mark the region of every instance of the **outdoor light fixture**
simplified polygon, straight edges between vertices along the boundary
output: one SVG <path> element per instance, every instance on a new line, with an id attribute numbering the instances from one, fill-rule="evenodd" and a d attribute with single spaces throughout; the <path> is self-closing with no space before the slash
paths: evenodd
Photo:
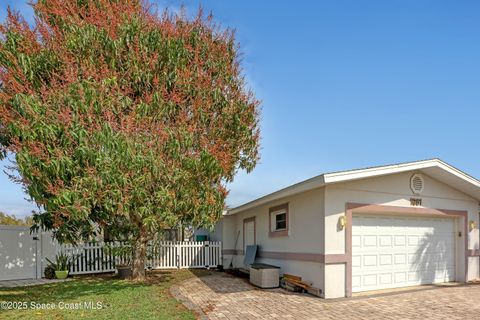
<path id="1" fill-rule="evenodd" d="M 340 230 L 343 230 L 345 228 L 346 222 L 346 218 L 345 216 L 341 216 L 339 219 L 339 224 Z"/>
<path id="2" fill-rule="evenodd" d="M 470 231 L 474 230 L 476 227 L 477 226 L 475 221 L 471 220 L 469 223 L 469 225 Z"/>

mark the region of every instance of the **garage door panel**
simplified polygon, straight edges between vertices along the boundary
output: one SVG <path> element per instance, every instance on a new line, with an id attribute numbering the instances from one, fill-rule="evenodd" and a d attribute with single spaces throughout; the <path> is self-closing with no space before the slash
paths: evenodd
<path id="1" fill-rule="evenodd" d="M 413 282 L 411 281 L 416 282 L 417 282 L 424 278 L 417 272 L 409 272 L 408 275 L 408 281 Z M 428 274 L 426 278 L 428 279 Z"/>
<path id="2" fill-rule="evenodd" d="M 406 272 L 395 272 L 394 275 L 394 279 L 396 284 L 402 284 L 406 282 Z"/>
<path id="3" fill-rule="evenodd" d="M 377 256 L 375 255 L 364 255 L 363 258 L 363 266 L 369 267 L 370 266 L 378 267 L 377 266 Z"/>
<path id="4" fill-rule="evenodd" d="M 364 236 L 363 237 L 363 246 L 366 247 L 377 247 L 377 236 L 375 235 L 366 235 Z"/>
<path id="5" fill-rule="evenodd" d="M 406 236 L 402 235 L 395 235 L 394 238 L 394 243 L 393 243 L 395 247 L 405 247 L 406 243 Z"/>
<path id="6" fill-rule="evenodd" d="M 377 274 L 367 274 L 363 276 L 363 286 L 376 286 L 377 284 Z"/>
<path id="7" fill-rule="evenodd" d="M 454 256 L 452 253 L 438 254 L 433 252 L 431 253 L 423 253 L 422 255 L 418 254 L 407 254 L 408 260 L 408 264 L 413 265 L 420 265 L 425 264 L 442 266 L 447 265 L 454 265 L 453 262 Z"/>
<path id="8" fill-rule="evenodd" d="M 419 237 L 418 236 L 414 236 L 410 235 L 411 236 L 408 236 L 407 240 L 407 244 L 408 246 L 412 246 L 417 247 L 419 245 L 420 241 Z"/>
<path id="9" fill-rule="evenodd" d="M 407 262 L 407 254 L 401 253 L 396 253 L 394 257 L 394 264 L 398 266 L 403 265 L 405 265 Z"/>
<path id="10" fill-rule="evenodd" d="M 383 235 L 379 236 L 379 245 L 383 247 L 391 247 L 392 245 L 392 236 L 390 235 Z"/>
<path id="11" fill-rule="evenodd" d="M 379 265 L 382 266 L 391 266 L 392 264 L 393 259 L 391 254 L 380 254 L 379 257 Z"/>
<path id="12" fill-rule="evenodd" d="M 354 292 L 438 282 L 454 281 L 455 273 L 455 223 L 453 219 L 407 217 L 358 216 L 354 215 L 352 229 L 352 288 Z"/>
<path id="13" fill-rule="evenodd" d="M 391 273 L 383 273 L 379 275 L 379 284 L 384 285 L 391 285 L 393 280 L 392 275 Z"/>

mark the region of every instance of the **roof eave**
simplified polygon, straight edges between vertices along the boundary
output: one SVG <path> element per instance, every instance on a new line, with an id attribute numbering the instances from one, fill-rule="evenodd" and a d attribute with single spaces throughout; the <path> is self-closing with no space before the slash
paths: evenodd
<path id="1" fill-rule="evenodd" d="M 376 177 L 384 175 L 394 174 L 408 171 L 419 170 L 437 165 L 444 163 L 438 159 L 433 159 L 431 160 L 426 160 L 415 162 L 392 165 L 362 169 L 345 171 L 334 173 L 325 174 L 325 183 L 328 184 L 341 182 L 350 181 L 372 177 Z"/>
<path id="2" fill-rule="evenodd" d="M 476 192 L 463 192 L 480 201 L 480 181 L 458 169 L 439 159 L 431 159 L 414 162 L 391 165 L 363 169 L 353 170 L 324 174 L 293 185 L 259 198 L 232 209 L 228 211 L 227 215 L 231 215 L 283 198 L 325 186 L 331 184 L 344 182 L 399 173 L 403 172 L 419 170 L 437 167 L 451 174 L 475 189 Z"/>
<path id="3" fill-rule="evenodd" d="M 264 196 L 229 210 L 227 215 L 232 215 L 264 204 L 270 202 L 286 197 L 298 194 L 307 191 L 323 187 L 325 184 L 324 179 L 324 175 L 320 175 L 285 188 Z"/>

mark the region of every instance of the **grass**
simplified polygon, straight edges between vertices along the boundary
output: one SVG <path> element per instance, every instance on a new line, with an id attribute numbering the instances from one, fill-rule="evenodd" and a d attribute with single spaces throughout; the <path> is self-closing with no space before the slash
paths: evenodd
<path id="1" fill-rule="evenodd" d="M 211 273 L 206 270 L 200 270 L 192 271 L 187 269 L 175 271 L 158 271 L 149 273 L 147 282 L 137 283 L 126 280 L 119 280 L 110 275 L 93 277 L 78 277 L 71 281 L 35 286 L 11 288 L 0 288 L 0 301 L 17 302 L 26 302 L 27 306 L 26 310 L 5 310 L 0 308 L 0 319 L 140 319 L 196 319 L 195 314 L 186 308 L 169 294 L 169 289 L 172 285 L 192 277 L 205 275 Z M 85 309 L 85 304 L 90 303 L 94 306 L 102 306 L 97 309 Z M 55 308 L 43 309 L 36 306 L 48 307 L 48 304 L 55 304 Z"/>

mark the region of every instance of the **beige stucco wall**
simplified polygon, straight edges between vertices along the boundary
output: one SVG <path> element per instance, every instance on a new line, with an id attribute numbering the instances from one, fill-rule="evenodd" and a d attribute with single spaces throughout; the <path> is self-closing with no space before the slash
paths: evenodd
<path id="1" fill-rule="evenodd" d="M 402 173 L 329 185 L 325 187 L 313 190 L 279 200 L 229 216 L 224 216 L 222 220 L 222 242 L 224 250 L 243 250 L 243 219 L 256 217 L 256 242 L 262 251 L 279 252 L 310 253 L 327 255 L 336 254 L 346 254 L 345 242 L 346 238 L 345 231 L 338 228 L 339 218 L 345 214 L 346 203 L 358 203 L 410 207 L 410 197 L 421 198 L 423 207 L 439 209 L 464 210 L 468 212 L 468 221 L 476 221 L 479 226 L 478 201 L 424 174 L 425 187 L 421 195 L 414 195 L 410 189 L 410 178 L 414 172 Z M 313 285 L 323 290 L 325 298 L 345 297 L 346 291 L 346 267 L 344 263 L 330 264 L 292 260 L 270 259 L 259 259 L 259 261 L 281 267 L 281 272 L 302 276 L 307 281 L 311 281 Z M 457 231 L 462 231 L 462 238 L 457 237 L 456 258 L 456 277 L 458 281 L 465 281 L 465 236 L 468 236 L 468 249 L 480 249 L 478 229 L 470 231 L 467 235 L 463 234 L 464 226 L 462 218 L 458 218 Z M 269 208 L 289 202 L 289 237 L 269 238 Z M 479 277 L 479 257 L 469 257 L 467 281 Z M 228 268 L 231 260 L 234 267 L 243 267 L 243 255 L 233 255 L 224 254 L 224 266 Z M 235 239 L 240 230 L 240 234 L 235 247 Z"/>
<path id="2" fill-rule="evenodd" d="M 222 248 L 225 252 L 225 250 L 235 250 L 235 240 L 237 237 L 237 232 L 238 234 L 236 223 L 236 218 L 233 214 L 233 216 L 223 216 L 221 220 L 222 222 L 222 234 L 221 238 L 222 244 Z M 230 268 L 230 264 L 234 265 L 233 264 L 235 257 L 230 254 L 224 254 L 222 255 L 223 265 L 226 268 Z"/>
<path id="3" fill-rule="evenodd" d="M 248 218 L 255 217 L 256 223 L 256 242 L 261 251 L 291 253 L 308 253 L 321 254 L 324 250 L 323 224 L 324 188 L 320 188 L 282 199 L 230 216 L 223 217 L 224 230 L 223 235 L 223 250 L 234 249 L 243 251 L 243 220 Z M 281 267 L 281 273 L 289 273 L 302 276 L 304 280 L 312 282 L 315 287 L 323 288 L 323 265 L 318 262 L 271 259 L 258 258 L 257 261 L 274 265 Z M 269 237 L 269 208 L 289 202 L 289 235 L 281 237 Z M 244 255 L 236 255 L 233 260 L 233 267 L 243 267 Z M 225 267 L 227 267 L 232 259 L 231 255 L 224 255 Z M 234 242 L 239 230 L 240 234 L 236 248 Z"/>
<path id="4" fill-rule="evenodd" d="M 345 214 L 346 203 L 360 203 L 410 207 L 410 197 L 422 198 L 422 207 L 439 209 L 462 210 L 468 211 L 468 220 L 475 220 L 478 224 L 478 201 L 424 174 L 425 186 L 421 195 L 414 195 L 410 189 L 410 179 L 413 172 L 403 173 L 343 183 L 328 185 L 325 190 L 325 236 L 326 240 L 325 254 L 345 254 L 345 230 L 337 230 L 338 219 Z M 345 264 L 326 266 L 325 283 L 325 298 L 345 297 Z M 457 238 L 456 269 L 458 281 L 465 281 L 464 273 L 465 267 L 465 252 L 464 248 L 463 219 L 461 223 L 457 223 L 457 231 L 462 231 L 462 238 Z M 479 276 L 479 262 L 478 257 L 470 257 L 468 261 L 469 269 L 467 280 L 473 279 Z M 468 249 L 478 248 L 479 244 L 478 229 L 466 235 L 469 239 Z"/>

